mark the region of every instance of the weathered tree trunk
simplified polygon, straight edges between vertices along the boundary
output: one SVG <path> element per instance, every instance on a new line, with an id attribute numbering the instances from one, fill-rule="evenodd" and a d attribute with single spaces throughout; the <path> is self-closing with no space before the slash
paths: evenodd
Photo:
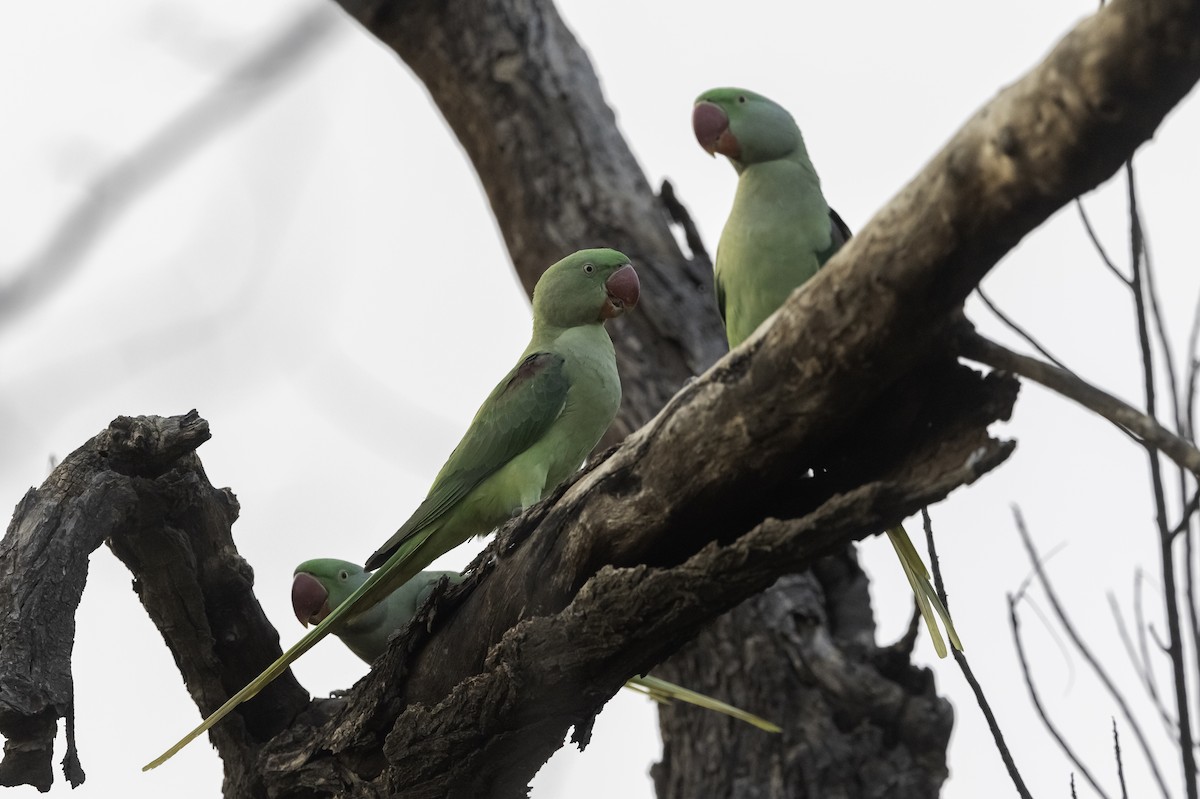
<path id="1" fill-rule="evenodd" d="M 683 705 L 662 714 L 663 760 L 652 768 L 658 797 L 896 797 L 936 796 L 946 773 L 945 755 L 952 721 L 945 702 L 936 696 L 931 672 L 912 668 L 908 648 L 876 649 L 864 575 L 852 555 L 824 558 L 806 574 L 782 578 L 772 590 L 750 599 L 704 631 L 655 673 L 689 685 L 697 685 L 740 706 L 756 708 L 787 726 L 781 741 L 742 733 L 728 720 L 707 718 L 704 712 Z M 789 661 L 775 655 L 782 650 L 794 655 Z M 830 619 L 831 610 L 843 615 Z"/>
<path id="2" fill-rule="evenodd" d="M 672 397 L 672 389 L 720 350 L 711 314 L 702 316 L 708 266 L 677 254 L 657 204 L 616 134 L 586 61 L 545 3 L 346 3 L 422 75 L 477 165 L 525 281 L 560 254 L 584 244 L 616 243 L 637 259 L 647 300 L 616 332 L 628 402 L 622 429 L 628 432 L 667 400 L 664 410 L 583 475 L 503 529 L 467 582 L 438 598 L 345 699 L 305 702 L 302 690 L 286 682 L 218 727 L 212 738 L 226 764 L 227 796 L 518 796 L 570 727 L 584 741 L 593 715 L 629 676 L 654 667 L 732 608 L 853 540 L 871 535 L 995 467 L 1012 448 L 987 437 L 987 424 L 1007 415 L 1015 394 L 1012 381 L 958 367 L 946 345 L 966 295 L 997 259 L 1057 207 L 1111 174 L 1200 76 L 1200 1 L 1118 0 L 1077 28 L 1038 69 L 995 99 L 758 335 Z M 248 572 L 227 541 L 233 505 L 204 481 L 194 456 L 199 419 L 120 419 L 21 505 L 0 551 L 0 623 L 38 622 L 64 580 L 29 571 L 30 553 L 60 541 L 70 550 L 51 559 L 81 585 L 84 553 L 106 536 L 137 576 L 143 598 L 206 714 L 279 652 L 248 591 Z M 814 576 L 788 579 L 785 593 L 755 601 L 745 640 L 722 633 L 711 645 L 743 653 L 743 672 L 761 669 L 786 687 L 789 705 L 822 704 L 819 714 L 782 718 L 787 730 L 753 752 L 741 730 L 683 736 L 667 715 L 668 760 L 655 775 L 667 795 L 923 796 L 937 789 L 947 720 L 940 701 L 902 654 L 873 649 L 856 568 L 844 560 L 826 560 Z M 752 678 L 713 672 L 711 656 L 694 649 L 679 666 L 757 712 L 769 712 Z M 5 733 L 26 723 L 43 731 L 69 710 L 69 688 L 41 705 L 0 696 Z M 99 527 L 83 528 L 72 514 L 90 486 L 129 485 L 91 508 Z M 859 760 L 828 760 L 809 750 L 832 724 Z M 736 765 L 699 783 L 683 772 L 688 755 Z M 0 685 L 7 689 L 23 664 L 5 635 L 0 647 Z M 61 647 L 41 674 L 66 675 Z M 48 690 L 38 676 L 19 698 Z M 795 653 L 797 667 L 775 656 L 776 650 Z M 35 742 L 29 760 L 49 760 Z"/>

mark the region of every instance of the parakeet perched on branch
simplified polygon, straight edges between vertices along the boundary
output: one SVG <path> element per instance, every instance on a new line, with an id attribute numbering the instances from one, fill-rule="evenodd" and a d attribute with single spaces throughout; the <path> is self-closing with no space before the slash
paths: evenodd
<path id="1" fill-rule="evenodd" d="M 383 600 L 364 612 L 344 619 L 333 631 L 351 651 L 370 664 L 386 651 L 390 636 L 407 625 L 437 582 L 446 576 L 451 582 L 460 582 L 462 575 L 451 571 L 422 571 Z M 314 559 L 303 563 L 295 569 L 292 591 L 293 608 L 299 621 L 306 626 L 320 623 L 368 579 L 368 574 L 358 565 L 338 559 Z M 625 686 L 660 702 L 680 701 L 725 714 L 770 732 L 779 732 L 781 728 L 756 715 L 664 680 L 648 676 L 639 676 L 628 680 Z"/>
<path id="2" fill-rule="evenodd" d="M 739 176 L 732 209 L 720 237 L 714 267 L 715 294 L 731 349 L 742 343 L 838 250 L 851 237 L 848 227 L 826 202 L 799 129 L 790 113 L 770 99 L 741 88 L 717 88 L 699 95 L 693 107 L 693 128 L 699 144 L 711 155 L 725 155 Z M 911 586 L 939 657 L 946 657 L 947 650 L 934 613 L 940 616 L 954 648 L 963 649 L 950 617 L 930 583 L 928 571 L 902 525 L 887 530 Z"/>
<path id="3" fill-rule="evenodd" d="M 342 617 L 362 614 L 416 575 L 438 556 L 474 536 L 485 535 L 514 514 L 531 505 L 578 468 L 612 422 L 619 407 L 621 393 L 613 346 L 603 323 L 637 304 L 640 288 L 638 276 L 626 256 L 609 248 L 576 251 L 547 269 L 533 290 L 533 336 L 515 366 L 485 399 L 464 436 L 434 480 L 427 497 L 397 532 L 368 559 L 368 569 L 377 570 L 353 594 L 256 678 L 175 745 L 143 769 L 158 766 L 245 701 L 253 697 L 339 624 Z"/>

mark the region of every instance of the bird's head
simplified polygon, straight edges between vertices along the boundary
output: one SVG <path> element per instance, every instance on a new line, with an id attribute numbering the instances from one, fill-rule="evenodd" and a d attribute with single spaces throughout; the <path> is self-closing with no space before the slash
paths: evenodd
<path id="1" fill-rule="evenodd" d="M 612 249 L 589 249 L 575 252 L 549 267 L 535 286 L 533 300 L 535 323 L 567 328 L 611 319 L 636 306 L 640 295 L 640 281 L 627 256 Z"/>
<path id="2" fill-rule="evenodd" d="M 694 132 L 698 142 L 711 155 L 721 154 L 729 158 L 736 166 L 755 164 L 787 157 L 803 146 L 802 138 L 798 127 L 789 112 L 768 98 L 743 89 L 733 88 L 717 88 L 705 92 L 698 97 L 694 105 L 692 118 Z"/>
<path id="3" fill-rule="evenodd" d="M 350 562 L 334 559 L 316 559 L 304 562 L 296 568 L 291 592 L 293 608 L 297 618 L 304 626 L 320 623 L 336 607 L 348 598 L 353 591 L 364 582 L 367 576 L 362 567 Z"/>

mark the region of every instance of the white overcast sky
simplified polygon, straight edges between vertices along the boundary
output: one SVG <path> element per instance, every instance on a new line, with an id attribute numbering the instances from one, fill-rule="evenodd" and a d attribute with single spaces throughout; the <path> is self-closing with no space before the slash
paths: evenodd
<path id="1" fill-rule="evenodd" d="M 258 595 L 286 642 L 300 635 L 287 600 L 291 569 L 317 555 L 362 559 L 412 511 L 486 392 L 510 366 L 528 338 L 528 309 L 473 171 L 419 84 L 393 54 L 344 17 L 310 62 L 268 99 L 145 192 L 104 228 L 66 283 L 17 319 L 0 320 L 0 503 L 9 508 L 61 458 L 121 414 L 201 412 L 215 436 L 198 451 L 214 484 L 233 487 L 243 506 L 235 540 L 256 571 Z M 561 9 L 592 57 L 618 121 L 653 183 L 669 176 L 713 247 L 733 196 L 734 172 L 701 152 L 690 132 L 691 99 L 713 85 L 741 85 L 774 97 L 797 116 L 831 203 L 856 230 L 912 177 L 971 113 L 1036 62 L 1092 5 L 1082 0 L 1017 0 L 1003 5 L 939 1 L 782 4 L 569 0 Z M 1071 768 L 1033 717 L 1014 655 L 1004 598 L 1028 575 L 1009 506 L 1020 503 L 1041 548 L 1076 621 L 1133 700 L 1174 787 L 1180 769 L 1119 645 L 1105 596 L 1112 590 L 1128 609 L 1134 569 L 1146 569 L 1151 592 L 1159 583 L 1152 509 L 1143 453 L 1106 423 L 1033 386 L 1024 388 L 1012 423 L 996 429 L 1020 444 L 1001 470 L 932 509 L 958 628 L 1035 796 L 1066 796 Z M 0 282 L 14 275 L 107 168 L 131 153 L 307 5 L 265 0 L 68 2 L 0 6 Z M 96 553 L 80 611 L 74 662 L 78 744 L 88 778 L 80 796 L 216 796 L 222 771 L 211 746 L 199 741 L 151 775 L 138 770 L 199 718 L 166 649 L 130 591 L 128 573 L 104 548 Z M 1071 208 L 1031 235 L 985 281 L 992 297 L 1083 375 L 1133 401 L 1140 398 L 1139 368 L 1128 296 L 1100 266 Z M 1138 155 L 1141 195 L 1168 322 L 1179 356 L 1200 284 L 1195 232 L 1200 165 L 1200 105 L 1189 97 Z M 660 748 L 650 702 L 622 694 L 601 715 L 588 752 L 559 754 L 534 782 L 534 796 L 653 796 L 647 770 Z M 1024 625 L 1044 698 L 1067 735 L 1115 795 L 1109 719 L 1119 713 L 1084 666 L 1027 608 Z M 946 797 L 1005 796 L 1012 790 L 955 664 L 937 661 L 923 634 L 916 653 L 957 708 Z M 881 642 L 900 635 L 912 602 L 890 546 L 875 537 L 859 546 L 871 583 Z M 314 694 L 351 685 L 366 668 L 334 642 L 304 657 L 296 672 Z M 1127 262 L 1123 187 L 1115 182 L 1085 198 L 1103 238 L 1122 264 Z M 1131 796 L 1157 794 L 1126 725 L 1120 721 Z M 1149 594 L 1146 615 L 1162 631 L 1161 602 Z M 974 301 L 968 312 L 987 331 L 1001 333 Z M 472 552 L 447 555 L 437 566 L 462 567 Z"/>

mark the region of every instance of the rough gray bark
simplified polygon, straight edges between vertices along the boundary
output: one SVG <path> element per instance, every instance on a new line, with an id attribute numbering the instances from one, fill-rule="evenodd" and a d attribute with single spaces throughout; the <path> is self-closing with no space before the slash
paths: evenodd
<path id="1" fill-rule="evenodd" d="M 662 714 L 663 760 L 652 768 L 658 796 L 893 797 L 936 796 L 946 775 L 945 755 L 952 717 L 936 694 L 932 673 L 912 668 L 906 645 L 878 651 L 873 645 L 871 611 L 866 599 L 866 579 L 853 557 L 825 557 L 805 574 L 782 578 L 774 590 L 755 596 L 727 615 L 747 625 L 738 638 L 722 634 L 723 627 L 712 625 L 667 663 L 671 679 L 695 681 L 740 706 L 756 707 L 787 724 L 784 739 L 736 734 L 726 719 L 710 719 L 684 705 Z M 795 656 L 789 662 L 773 656 L 781 639 Z M 830 610 L 838 610 L 851 618 L 830 619 Z M 918 631 L 914 625 L 905 644 L 910 645 Z"/>
<path id="2" fill-rule="evenodd" d="M 283 682 L 277 699 L 249 706 L 215 733 L 230 796 L 521 796 L 529 779 L 572 725 L 585 741 L 591 717 L 628 677 L 660 662 L 720 614 L 851 540 L 872 534 L 999 464 L 1011 448 L 987 438 L 986 425 L 1009 412 L 1014 386 L 958 367 L 941 346 L 966 294 L 1002 254 L 1057 207 L 1113 172 L 1200 76 L 1200 3 L 1177 0 L 1118 0 L 1067 37 L 1038 70 L 1000 95 L 759 334 L 670 399 L 665 409 L 591 470 L 508 526 L 467 583 L 448 592 L 345 699 L 305 702 L 302 690 Z M 196 657 L 191 689 L 206 712 L 278 653 L 271 636 L 257 626 L 245 568 L 226 543 L 232 506 L 207 484 L 190 452 L 153 444 L 195 421 L 143 419 L 118 424 L 100 437 L 125 441 L 113 466 L 96 459 L 82 473 L 128 478 L 135 503 L 114 495 L 108 525 L 172 651 Z M 553 43 L 548 6 L 494 2 L 476 12 L 494 21 L 532 20 L 531 35 L 498 53 L 467 24 L 465 3 L 356 6 L 378 31 L 427 22 L 419 34 L 435 45 L 455 33 L 483 53 L 497 93 L 527 69 L 526 54 Z M 572 194 L 558 196 L 547 223 L 520 241 L 501 219 L 514 250 L 554 249 L 538 266 L 584 242 L 552 238 L 572 230 L 620 242 L 620 207 L 655 208 L 604 188 L 622 183 L 602 148 L 577 146 L 592 129 L 558 121 L 584 165 Z M 890 735 L 920 749 L 920 734 L 943 735 L 940 725 L 911 721 L 939 707 L 923 687 L 887 682 L 881 702 L 855 705 L 851 733 L 882 756 L 871 763 L 911 765 Z M 6 544 L 53 510 L 62 514 L 40 528 L 38 547 L 74 532 L 68 511 L 89 485 L 85 481 L 46 506 L 27 499 L 19 508 L 0 559 L 24 557 L 27 549 Z M 692 267 L 622 244 L 639 261 L 648 298 L 658 281 L 669 289 L 698 274 Z M 838 617 L 828 636 L 846 636 L 842 668 L 889 670 L 854 650 L 864 625 Z M 617 335 L 627 380 L 657 356 L 638 351 L 637 315 Z M 811 676 L 833 708 L 869 682 L 840 684 L 814 667 Z M 180 578 L 203 607 L 187 606 L 189 624 L 172 624 L 168 606 Z M 684 377 L 703 329 L 672 338 L 680 352 L 667 374 Z M 628 396 L 647 415 L 662 401 L 661 384 L 632 382 Z M 647 299 L 638 325 L 668 327 L 678 307 L 658 307 Z M 815 648 L 826 633 L 804 620 L 778 628 Z M 538 205 L 543 183 L 507 186 L 510 202 Z M 811 795 L 814 786 L 780 781 L 745 793 Z M 552 82 L 541 97 L 568 97 L 546 113 L 570 112 L 574 88 Z M 28 573 L 3 567 L 5 592 L 28 587 Z M 793 726 L 762 749 L 804 746 Z M 800 759 L 796 779 L 823 780 L 838 769 L 813 770 Z M 492 125 L 485 102 L 461 125 Z M 664 790 L 682 790 L 669 765 L 658 772 Z M 602 224 L 588 226 L 571 215 L 595 206 Z M 498 163 L 525 138 L 499 137 Z M 818 577 L 827 595 L 840 587 L 837 575 Z M 10 706 L 9 722 L 43 716 Z M 78 546 L 92 546 L 100 534 L 84 532 Z M 270 646 L 224 646 L 267 638 Z M 1 620 L 15 607 L 4 593 Z M 570 65 L 571 50 L 550 53 Z M 849 784 L 842 796 L 867 795 Z M 63 713 L 60 699 L 42 706 Z"/>
<path id="3" fill-rule="evenodd" d="M 73 692 L 70 668 L 75 612 L 86 579 L 88 556 L 105 541 L 135 576 L 134 588 L 171 650 L 194 700 L 202 707 L 214 707 L 256 675 L 279 652 L 278 636 L 252 595 L 252 571 L 237 553 L 229 531 L 239 507 L 231 491 L 212 488 L 193 450 L 210 437 L 208 424 L 194 412 L 178 417 L 119 417 L 105 430 L 65 458 L 41 487 L 23 497 L 0 547 L 0 732 L 7 738 L 0 784 L 30 784 L 47 791 L 52 781 L 51 759 L 58 717 L 66 718 L 70 750 L 63 768 L 74 785 L 84 779 L 71 739 Z M 227 771 L 261 794 L 263 784 L 254 778 L 258 742 L 273 736 L 308 704 L 308 696 L 289 672 L 214 737 Z"/>

